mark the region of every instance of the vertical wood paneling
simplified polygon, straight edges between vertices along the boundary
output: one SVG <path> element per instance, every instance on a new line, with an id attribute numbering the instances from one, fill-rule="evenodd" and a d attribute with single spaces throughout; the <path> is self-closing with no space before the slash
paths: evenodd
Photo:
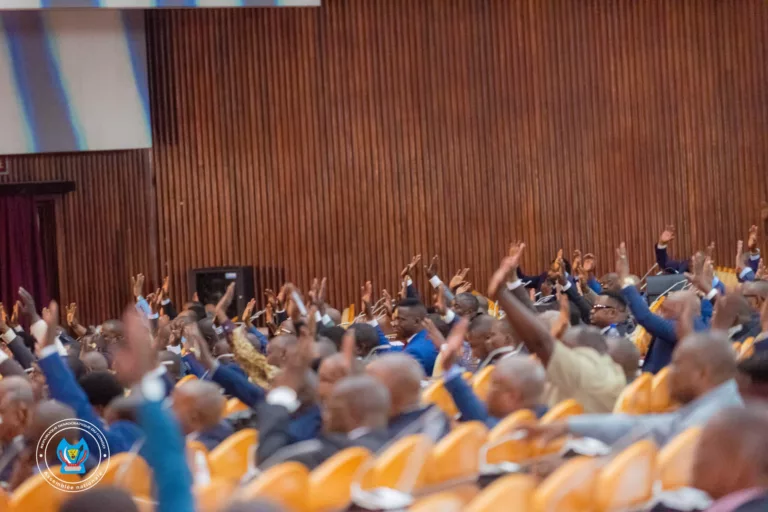
<path id="1" fill-rule="evenodd" d="M 443 279 L 462 266 L 472 267 L 469 279 L 481 290 L 511 239 L 524 239 L 530 247 L 523 266 L 528 273 L 542 271 L 559 247 L 596 252 L 601 273 L 612 269 L 616 244 L 626 239 L 635 271 L 640 274 L 653 263 L 652 244 L 667 221 L 679 226 L 672 253 L 679 258 L 715 240 L 718 263 L 731 266 L 736 241 L 757 218 L 760 200 L 768 197 L 768 99 L 767 95 L 768 11 L 760 0 L 600 0 L 592 2 L 573 0 L 325 0 L 320 9 L 156 10 L 146 13 L 155 147 L 151 151 L 154 197 L 145 193 L 148 159 L 140 152 L 12 158 L 12 180 L 75 179 L 79 190 L 62 202 L 62 296 L 84 303 L 84 315 L 111 316 L 129 294 L 125 281 L 131 272 L 156 270 L 169 261 L 176 301 L 187 300 L 186 271 L 192 267 L 247 264 L 262 270 L 255 277 L 262 287 L 279 285 L 280 271 L 304 288 L 314 276 L 328 275 L 331 302 L 340 307 L 356 300 L 363 280 L 396 291 L 397 273 L 413 254 L 440 254 Z M 156 231 L 158 257 L 149 256 L 148 234 Z M 155 201 L 157 226 L 147 226 L 150 201 Z"/>
<path id="2" fill-rule="evenodd" d="M 0 177 L 0 185 L 7 183 L 43 181 L 75 181 L 77 190 L 56 200 L 56 220 L 60 297 L 61 303 L 77 302 L 79 318 L 84 322 L 97 323 L 119 314 L 131 298 L 130 276 L 140 272 L 147 274 L 148 284 L 152 279 L 152 270 L 156 257 L 152 253 L 150 241 L 153 231 L 149 215 L 151 196 L 147 193 L 146 150 L 113 152 L 36 155 L 8 158 L 9 176 Z"/>

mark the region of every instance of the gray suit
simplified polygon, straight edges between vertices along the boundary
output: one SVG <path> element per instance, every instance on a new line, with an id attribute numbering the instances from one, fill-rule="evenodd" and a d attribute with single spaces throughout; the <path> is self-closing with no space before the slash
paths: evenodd
<path id="1" fill-rule="evenodd" d="M 721 410 L 731 407 L 743 407 L 744 403 L 739 393 L 736 381 L 732 379 L 714 389 L 674 412 L 662 414 L 633 416 L 617 414 L 600 414 L 575 416 L 568 419 L 569 430 L 573 434 L 597 439 L 607 444 L 611 445 L 620 440 L 627 445 L 634 441 L 644 438 L 652 438 L 660 447 L 688 428 L 702 426 L 713 416 Z"/>

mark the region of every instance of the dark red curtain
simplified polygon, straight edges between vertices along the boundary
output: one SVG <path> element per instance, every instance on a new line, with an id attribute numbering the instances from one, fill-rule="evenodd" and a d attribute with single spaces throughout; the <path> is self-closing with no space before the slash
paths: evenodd
<path id="1" fill-rule="evenodd" d="M 0 299 L 9 313 L 18 297 L 18 287 L 24 287 L 32 294 L 36 301 L 39 309 L 49 301 L 38 219 L 36 204 L 33 196 L 0 196 Z"/>

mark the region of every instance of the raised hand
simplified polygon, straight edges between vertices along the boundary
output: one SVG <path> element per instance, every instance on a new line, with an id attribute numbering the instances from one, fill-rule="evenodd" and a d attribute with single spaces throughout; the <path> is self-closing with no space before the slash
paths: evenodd
<path id="1" fill-rule="evenodd" d="M 472 288 L 472 283 L 467 281 L 466 281 L 460 285 L 456 290 L 457 295 L 458 294 L 471 292 Z"/>
<path id="2" fill-rule="evenodd" d="M 277 305 L 279 309 L 284 308 L 286 303 L 287 298 L 290 293 L 289 288 L 293 286 L 291 283 L 284 283 L 281 289 L 276 297 Z"/>
<path id="3" fill-rule="evenodd" d="M 768 300 L 764 300 L 761 310 L 761 322 L 762 332 L 768 332 Z"/>
<path id="4" fill-rule="evenodd" d="M 577 269 L 581 269 L 582 265 L 582 255 L 581 250 L 577 249 L 573 252 L 571 264 L 572 268 L 574 274 L 577 274 Z"/>
<path id="5" fill-rule="evenodd" d="M 429 338 L 437 349 L 439 351 L 446 342 L 446 341 L 439 329 L 435 325 L 433 321 L 427 317 L 422 322 L 422 326 L 427 330 Z"/>
<path id="6" fill-rule="evenodd" d="M 131 276 L 133 294 L 136 299 L 138 299 L 138 297 L 143 295 L 143 292 L 145 277 L 141 272 L 135 276 Z"/>
<path id="7" fill-rule="evenodd" d="M 66 315 L 67 325 L 71 327 L 78 324 L 76 315 L 77 307 L 76 303 L 72 302 L 66 309 Z"/>
<path id="8" fill-rule="evenodd" d="M 705 253 L 708 259 L 713 259 L 715 247 L 715 243 L 714 241 L 710 242 L 710 243 L 705 250 Z"/>
<path id="9" fill-rule="evenodd" d="M 758 238 L 758 226 L 752 225 L 749 230 L 748 234 L 748 238 L 747 247 L 750 252 L 754 252 L 757 250 Z"/>
<path id="10" fill-rule="evenodd" d="M 675 237 L 675 229 L 674 225 L 667 225 L 664 230 L 661 234 L 658 241 L 658 245 L 666 245 L 672 241 Z"/>
<path id="11" fill-rule="evenodd" d="M 318 294 L 317 299 L 319 303 L 319 307 L 323 308 L 325 303 L 327 288 L 327 277 L 323 277 L 320 282 L 320 285 L 318 289 Z"/>
<path id="12" fill-rule="evenodd" d="M 361 288 L 361 298 L 362 308 L 366 316 L 369 321 L 373 319 L 373 311 L 372 307 L 373 295 L 373 287 L 371 281 L 367 281 Z"/>
<path id="13" fill-rule="evenodd" d="M 242 315 L 242 319 L 246 326 L 251 327 L 252 323 L 251 317 L 256 304 L 255 298 L 249 301 L 243 311 Z"/>
<path id="14" fill-rule="evenodd" d="M 738 273 L 745 268 L 745 259 L 743 251 L 743 240 L 738 240 L 737 242 L 736 265 L 736 269 Z"/>
<path id="15" fill-rule="evenodd" d="M 2 302 L 0 302 L 0 334 L 4 333 L 10 328 L 8 324 L 8 316 Z"/>
<path id="16" fill-rule="evenodd" d="M 519 256 L 522 252 L 522 250 L 515 256 L 509 256 L 503 259 L 499 267 L 490 279 L 487 291 L 487 297 L 490 299 L 495 299 L 500 287 L 507 281 L 507 276 L 512 269 L 516 268 L 519 261 Z M 524 248 L 524 244 L 520 245 Z"/>
<path id="17" fill-rule="evenodd" d="M 10 318 L 7 321 L 7 325 L 11 328 L 16 328 L 19 324 L 21 305 L 20 301 L 16 301 L 13 306 Z"/>
<path id="18" fill-rule="evenodd" d="M 413 276 L 414 269 L 421 259 L 421 255 L 417 253 L 417 255 L 413 257 L 411 261 L 401 272 L 401 279 L 405 279 Z"/>
<path id="19" fill-rule="evenodd" d="M 217 305 L 215 309 L 215 313 L 218 320 L 221 325 L 228 319 L 227 311 L 231 304 L 234 298 L 235 294 L 235 282 L 231 282 L 228 286 L 225 293 L 220 300 Z"/>
<path id="20" fill-rule="evenodd" d="M 468 268 L 464 268 L 458 270 L 456 274 L 452 277 L 449 283 L 449 288 L 452 290 L 457 290 L 465 281 L 467 275 L 470 269 Z"/>
<path id="21" fill-rule="evenodd" d="M 36 309 L 35 301 L 29 292 L 23 288 L 19 288 L 20 304 L 20 310 L 21 314 L 25 315 L 29 321 L 30 325 L 41 319 Z"/>
<path id="22" fill-rule="evenodd" d="M 440 285 L 437 291 L 435 299 L 435 305 L 434 303 L 435 308 L 440 315 L 446 315 L 448 306 L 446 302 L 445 289 L 445 284 Z"/>
<path id="23" fill-rule="evenodd" d="M 522 253 L 525 247 L 525 244 L 519 241 L 514 241 L 509 245 L 508 252 L 508 257 L 513 259 L 515 263 L 510 272 L 508 279 L 513 280 L 517 279 L 517 270 Z"/>
<path id="24" fill-rule="evenodd" d="M 596 262 L 596 258 L 594 254 L 588 252 L 583 258 L 583 263 L 582 267 L 585 272 L 590 273 L 594 271 Z"/>
<path id="25" fill-rule="evenodd" d="M 555 339 L 561 339 L 564 334 L 567 330 L 570 324 L 570 303 L 567 295 L 562 290 L 562 285 L 556 285 L 556 292 L 559 308 L 559 315 L 557 320 L 552 327 L 551 334 Z"/>
<path id="26" fill-rule="evenodd" d="M 442 349 L 442 363 L 444 371 L 448 371 L 455 363 L 462 353 L 463 343 L 467 333 L 469 322 L 469 320 L 465 318 L 461 318 L 450 332 L 446 341 Z"/>
<path id="27" fill-rule="evenodd" d="M 436 276 L 438 272 L 438 255 L 434 255 L 431 260 L 429 266 L 424 266 L 425 275 L 430 279 Z"/>
<path id="28" fill-rule="evenodd" d="M 393 314 L 393 301 L 391 295 L 386 289 L 382 289 L 382 296 L 385 302 L 383 302 L 387 316 L 391 318 Z"/>
<path id="29" fill-rule="evenodd" d="M 763 280 L 767 278 L 768 278 L 768 273 L 766 272 L 766 268 L 764 260 L 762 257 L 758 264 L 758 268 L 756 274 L 756 280 Z"/>
<path id="30" fill-rule="evenodd" d="M 38 357 L 40 356 L 40 351 L 41 349 L 54 344 L 57 336 L 59 324 L 59 309 L 56 301 L 51 301 L 48 308 L 44 308 L 43 313 L 43 319 L 47 326 L 46 334 L 38 343 L 37 347 Z"/>
<path id="31" fill-rule="evenodd" d="M 344 356 L 344 360 L 349 370 L 351 370 L 356 356 L 357 349 L 355 335 L 353 329 L 348 329 L 342 337 L 341 346 L 341 352 Z"/>
<path id="32" fill-rule="evenodd" d="M 621 242 L 619 246 L 616 251 L 617 257 L 616 271 L 620 279 L 622 280 L 629 276 L 629 264 L 627 254 L 626 246 L 625 242 Z"/>

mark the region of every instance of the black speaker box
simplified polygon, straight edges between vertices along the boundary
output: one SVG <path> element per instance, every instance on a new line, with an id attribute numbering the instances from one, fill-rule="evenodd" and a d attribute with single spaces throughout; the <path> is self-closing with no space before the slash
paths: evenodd
<path id="1" fill-rule="evenodd" d="M 188 288 L 191 294 L 197 292 L 199 300 L 204 304 L 217 304 L 225 292 L 230 283 L 235 282 L 235 297 L 227 312 L 228 317 L 233 318 L 241 314 L 249 300 L 254 297 L 254 290 L 253 267 L 241 266 L 239 267 L 219 267 L 191 269 L 188 273 Z"/>

